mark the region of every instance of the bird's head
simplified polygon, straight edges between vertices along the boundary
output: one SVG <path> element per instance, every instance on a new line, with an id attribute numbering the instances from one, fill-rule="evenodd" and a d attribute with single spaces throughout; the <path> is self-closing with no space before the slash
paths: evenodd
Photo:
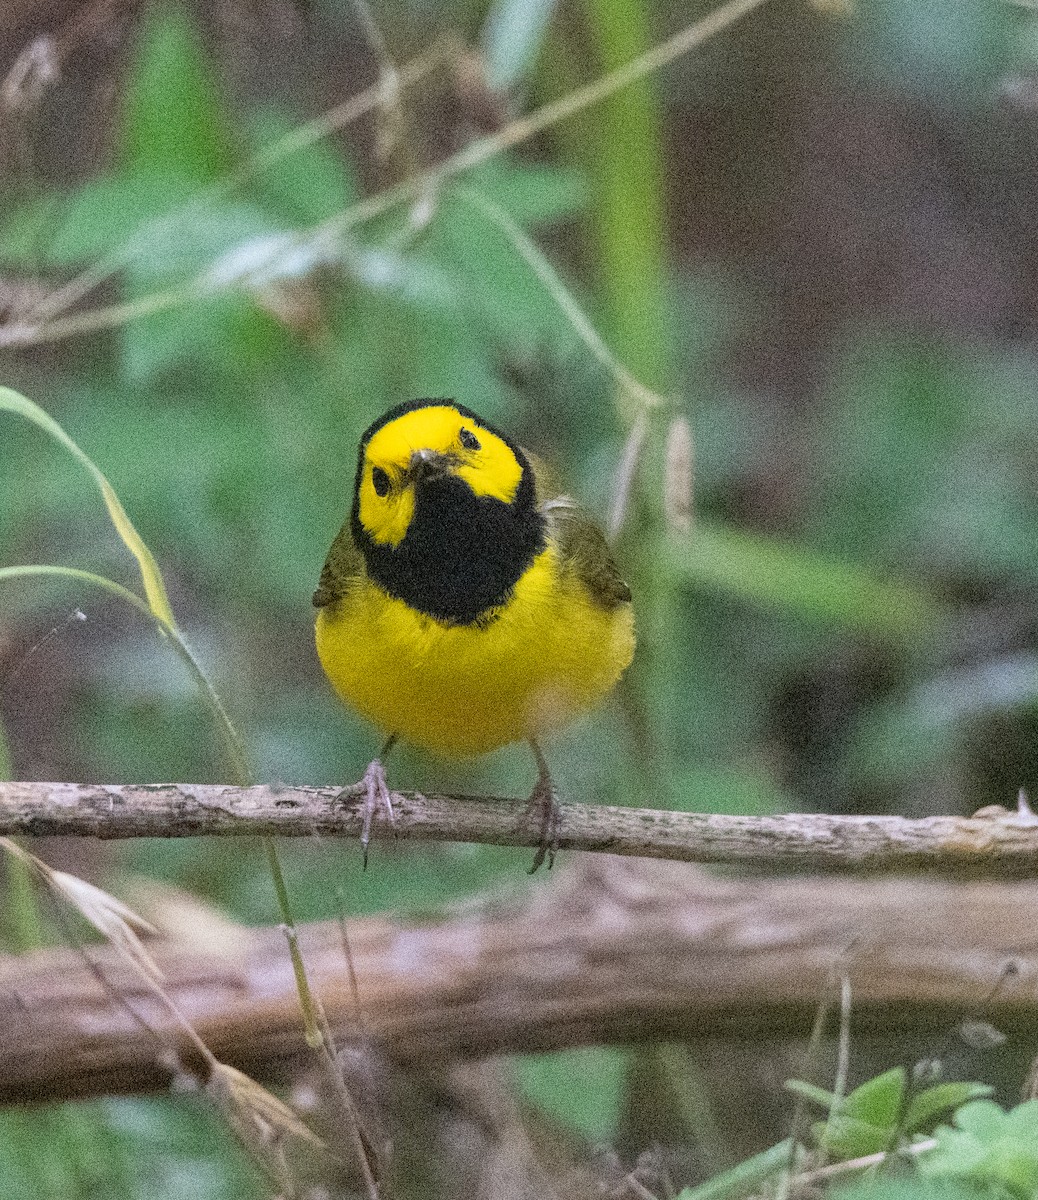
<path id="1" fill-rule="evenodd" d="M 452 500 L 460 502 L 486 497 L 507 505 L 516 503 L 529 466 L 521 450 L 466 408 L 448 401 L 420 401 L 389 411 L 362 438 L 357 474 L 355 511 L 365 533 L 375 544 L 395 548 L 401 544 L 411 528 L 420 497 L 430 505 L 442 507 L 444 519 L 451 519 Z"/>
<path id="2" fill-rule="evenodd" d="M 454 624 L 472 622 L 503 603 L 545 541 L 545 521 L 538 508 L 533 469 L 521 448 L 470 410 L 449 400 L 424 400 L 396 407 L 373 424 L 361 439 L 351 524 L 354 541 L 364 556 L 370 576 L 385 590 L 423 613 Z"/>

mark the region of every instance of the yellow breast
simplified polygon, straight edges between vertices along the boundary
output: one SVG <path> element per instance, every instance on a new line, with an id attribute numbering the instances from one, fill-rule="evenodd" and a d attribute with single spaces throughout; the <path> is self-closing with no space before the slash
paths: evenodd
<path id="1" fill-rule="evenodd" d="M 319 612 L 316 627 L 317 648 L 323 667 L 341 697 L 380 729 L 436 753 L 452 757 L 484 753 L 505 744 L 551 732 L 596 704 L 612 688 L 634 655 L 633 619 L 629 603 L 608 611 L 590 597 L 580 579 L 559 570 L 555 548 L 542 551 L 517 583 L 511 598 L 485 627 L 446 625 L 389 596 L 368 579 L 358 579 L 342 599 Z"/>

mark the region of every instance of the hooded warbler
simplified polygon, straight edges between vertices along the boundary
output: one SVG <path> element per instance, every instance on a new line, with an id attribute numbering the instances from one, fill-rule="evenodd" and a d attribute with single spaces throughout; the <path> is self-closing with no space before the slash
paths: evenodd
<path id="1" fill-rule="evenodd" d="M 562 825 L 557 793 L 538 740 L 595 705 L 611 690 L 632 659 L 635 643 L 630 591 L 617 569 L 602 532 L 572 500 L 552 489 L 542 465 L 512 440 L 464 406 L 446 399 L 413 401 L 392 408 L 371 425 L 361 438 L 351 513 L 330 547 L 314 597 L 317 651 L 325 673 L 342 699 L 389 736 L 381 756 L 370 764 L 363 778 L 365 801 L 362 837 L 365 861 L 373 814 L 381 806 L 392 821 L 392 801 L 382 761 L 397 738 L 445 757 L 477 755 L 518 740 L 528 740 L 537 759 L 538 779 L 529 804 L 541 817 L 541 841 L 531 871 L 554 858 Z"/>

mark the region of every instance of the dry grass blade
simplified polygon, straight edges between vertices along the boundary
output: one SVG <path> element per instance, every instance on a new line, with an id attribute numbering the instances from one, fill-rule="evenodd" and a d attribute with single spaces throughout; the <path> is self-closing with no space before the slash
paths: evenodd
<path id="1" fill-rule="evenodd" d="M 648 421 L 644 410 L 636 419 L 627 437 L 615 477 L 614 496 L 607 525 L 607 532 L 610 541 L 615 541 L 619 534 L 626 518 L 633 486 L 648 430 Z"/>
<path id="2" fill-rule="evenodd" d="M 326 1145 L 287 1105 L 245 1074 L 225 1064 L 217 1062 L 213 1064 L 205 1090 L 245 1150 L 286 1195 L 292 1196 L 297 1193 L 297 1182 L 293 1176 L 286 1157 L 286 1145 L 292 1138 L 323 1150 Z"/>
<path id="3" fill-rule="evenodd" d="M 0 85 L 0 111 L 11 114 L 37 106 L 45 91 L 60 79 L 60 63 L 55 39 L 49 35 L 40 35 L 31 42 L 17 58 Z"/>
<path id="4" fill-rule="evenodd" d="M 299 234 L 294 243 L 297 252 L 308 246 L 323 249 L 342 240 L 347 232 L 403 204 L 418 200 L 420 209 L 443 181 L 455 178 L 615 94 L 636 81 L 666 66 L 736 23 L 768 0 L 729 0 L 710 13 L 612 72 L 469 144 L 434 167 L 407 176 L 399 183 L 364 199 L 348 209 Z M 183 288 L 153 294 L 128 303 L 77 313 L 65 319 L 50 319 L 106 279 L 146 244 L 134 242 L 51 297 L 43 311 L 37 308 L 23 325 L 0 327 L 0 346 L 37 344 L 114 326 L 214 294 L 208 269 Z M 355 100 L 278 142 L 269 155 L 260 154 L 245 174 L 259 169 L 367 112 L 385 105 L 385 89 L 382 78 Z M 430 51 L 426 61 L 417 61 L 398 70 L 401 86 L 419 78 L 439 56 Z M 209 197 L 220 195 L 241 182 L 236 176 L 205 194 Z"/>
<path id="5" fill-rule="evenodd" d="M 99 587 L 129 604 L 154 623 L 189 671 L 211 711 L 235 778 L 245 783 L 251 780 L 251 772 L 242 742 L 220 699 L 177 628 L 166 625 L 141 597 L 114 581 L 91 572 L 65 566 L 45 564 L 27 564 L 11 567 L 0 567 L 0 581 L 35 578 L 69 579 Z"/>
<path id="6" fill-rule="evenodd" d="M 502 231 L 516 251 L 531 268 L 589 351 L 606 369 L 619 387 L 633 402 L 635 414 L 665 405 L 664 398 L 638 380 L 611 352 L 544 254 L 505 210 L 477 190 L 458 184 L 454 190 L 459 197 L 479 211 Z"/>
<path id="7" fill-rule="evenodd" d="M 0 845 L 29 868 L 49 889 L 76 910 L 133 966 L 153 983 L 158 984 L 163 978 L 159 968 L 141 941 L 139 934 L 155 935 L 156 931 L 153 926 L 116 898 L 96 886 L 65 872 L 55 870 L 8 838 L 1 838 Z"/>
<path id="8" fill-rule="evenodd" d="M 137 560 L 147 605 L 141 605 L 138 597 L 108 580 L 90 573 L 74 572 L 70 569 L 38 567 L 23 570 L 74 573 L 119 593 L 149 613 L 192 673 L 215 718 L 235 778 L 243 785 L 252 781 L 252 774 L 241 738 L 231 721 L 218 695 L 192 654 L 177 626 L 157 560 L 136 529 L 104 473 L 52 417 L 36 404 L 9 388 L 0 387 L 0 411 L 12 412 L 29 420 L 45 431 L 69 452 L 92 476 L 101 492 L 112 523 L 124 544 Z"/>
<path id="9" fill-rule="evenodd" d="M 668 429 L 665 446 L 664 510 L 668 527 L 678 533 L 686 534 L 692 529 L 693 515 L 694 441 L 689 421 L 685 416 L 679 414 L 672 419 Z"/>
<path id="10" fill-rule="evenodd" d="M 140 302 L 79 314 L 62 323 L 55 319 L 148 249 L 155 237 L 180 225 L 186 228 L 191 220 L 200 214 L 202 204 L 229 195 L 254 175 L 259 174 L 297 152 L 343 128 L 383 104 L 383 88 L 381 80 L 318 117 L 302 124 L 257 153 L 243 168 L 215 184 L 203 188 L 181 208 L 145 224 L 124 244 L 61 288 L 49 293 L 26 314 L 24 325 L 11 336 L 11 344 L 31 343 L 99 328 L 105 328 L 189 301 L 197 295 L 196 289 L 161 293 L 156 304 Z M 444 39 L 397 70 L 399 85 L 403 90 L 419 82 L 456 50 L 452 39 Z M 62 330 L 55 335 L 54 325 Z M 0 329 L 0 346 L 4 340 Z"/>

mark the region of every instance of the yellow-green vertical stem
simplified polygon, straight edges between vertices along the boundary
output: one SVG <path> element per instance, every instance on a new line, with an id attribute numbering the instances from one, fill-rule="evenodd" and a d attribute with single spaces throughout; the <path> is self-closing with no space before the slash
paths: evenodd
<path id="1" fill-rule="evenodd" d="M 610 98 L 590 114 L 595 151 L 587 160 L 594 198 L 592 235 L 597 255 L 599 280 L 606 321 L 605 337 L 621 361 L 646 385 L 664 393 L 671 387 L 670 326 L 663 185 L 664 177 L 661 125 L 655 78 L 651 75 Z M 586 0 L 588 36 L 596 53 L 598 72 L 604 74 L 648 49 L 651 39 L 644 0 Z"/>
<path id="2" fill-rule="evenodd" d="M 665 395 L 673 390 L 672 328 L 665 212 L 663 137 L 656 78 L 650 75 L 554 131 L 563 156 L 578 165 L 588 180 L 591 200 L 587 212 L 588 275 L 595 281 L 597 328 L 616 357 L 645 385 Z M 674 577 L 660 572 L 657 550 L 663 523 L 662 486 L 662 448 L 669 412 L 657 410 L 651 419 L 618 552 L 634 593 L 639 645 L 634 667 L 623 683 L 625 708 L 637 756 L 636 779 L 657 797 L 665 797 L 671 773 L 658 720 L 659 679 L 673 657 L 667 650 L 678 621 Z M 541 60 L 541 81 L 553 96 L 563 93 L 588 75 L 599 77 L 638 56 L 651 45 L 646 0 L 586 0 L 580 22 L 561 13 Z M 636 418 L 635 402 L 618 391 L 615 400 L 622 430 L 629 432 Z"/>
<path id="3" fill-rule="evenodd" d="M 297 931 L 275 841 L 272 837 L 266 836 L 263 841 L 287 938 L 304 1025 L 304 1032 L 307 1044 L 316 1049 L 325 1045 L 319 1013 L 310 986 L 304 963 L 298 945 Z"/>
<path id="4" fill-rule="evenodd" d="M 5 904 L 4 941 L 5 949 L 14 953 L 23 953 L 40 947 L 46 942 L 41 924 L 41 917 L 31 876 L 28 866 L 20 860 L 9 857 L 5 863 Z"/>

